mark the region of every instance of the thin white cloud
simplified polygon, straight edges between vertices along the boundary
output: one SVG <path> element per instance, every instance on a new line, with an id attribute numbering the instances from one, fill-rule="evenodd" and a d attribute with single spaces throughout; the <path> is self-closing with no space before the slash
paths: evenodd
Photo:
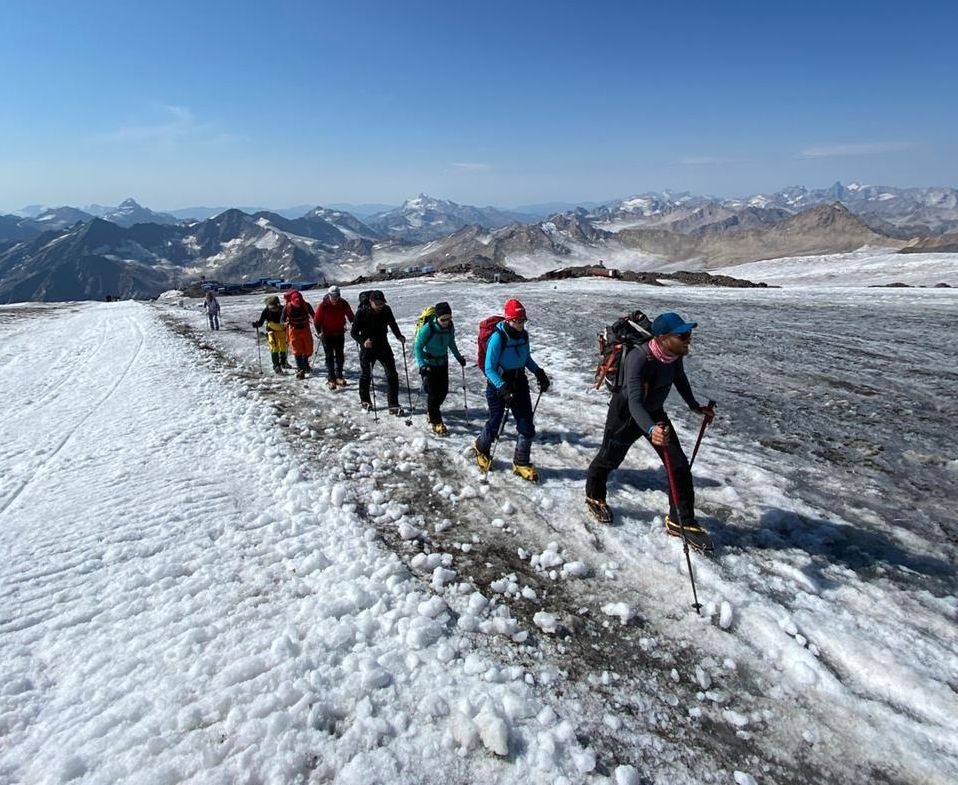
<path id="1" fill-rule="evenodd" d="M 473 172 L 484 172 L 491 171 L 494 167 L 490 164 L 474 162 L 455 162 L 450 165 L 455 169 L 462 171 Z"/>
<path id="2" fill-rule="evenodd" d="M 124 125 L 103 135 L 105 141 L 159 147 L 171 147 L 184 142 L 221 144 L 234 140 L 234 136 L 217 129 L 209 124 L 199 122 L 190 108 L 183 106 L 161 104 L 155 107 L 154 112 L 158 117 L 155 121 L 148 123 Z"/>
<path id="3" fill-rule="evenodd" d="M 684 166 L 703 166 L 718 165 L 736 163 L 740 163 L 742 159 L 738 159 L 729 157 L 705 156 L 684 156 L 677 160 L 678 164 Z"/>
<path id="4" fill-rule="evenodd" d="M 805 158 L 815 158 L 876 155 L 910 149 L 915 146 L 913 142 L 890 141 L 883 141 L 879 142 L 845 143 L 823 145 L 805 148 L 800 155 Z"/>

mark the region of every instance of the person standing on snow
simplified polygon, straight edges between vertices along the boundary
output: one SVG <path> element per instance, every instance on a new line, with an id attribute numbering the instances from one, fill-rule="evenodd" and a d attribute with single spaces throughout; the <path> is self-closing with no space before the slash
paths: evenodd
<path id="1" fill-rule="evenodd" d="M 484 472 L 491 468 L 491 445 L 499 437 L 499 429 L 508 406 L 513 413 L 517 434 L 517 441 L 513 459 L 513 471 L 525 480 L 538 482 L 538 473 L 531 461 L 531 446 L 535 433 L 530 392 L 526 368 L 535 375 L 541 393 L 549 390 L 550 382 L 546 374 L 531 357 L 529 337 L 526 328 L 527 317 L 525 308 L 518 299 L 510 299 L 505 303 L 503 320 L 498 323 L 489 338 L 485 353 L 484 372 L 487 379 L 486 396 L 489 412 L 487 422 L 474 443 L 477 463 Z"/>
<path id="2" fill-rule="evenodd" d="M 305 300 L 300 292 L 294 289 L 285 295 L 286 303 L 282 313 L 281 321 L 286 326 L 289 345 L 294 355 L 297 368 L 296 379 L 305 379 L 311 372 L 309 360 L 313 352 L 313 343 L 310 322 L 314 314 L 312 306 Z"/>
<path id="3" fill-rule="evenodd" d="M 435 316 L 428 319 L 417 332 L 414 343 L 414 353 L 427 397 L 427 418 L 431 428 L 437 435 L 446 435 L 447 428 L 443 421 L 440 409 L 448 393 L 449 381 L 448 352 L 451 351 L 461 366 L 465 366 L 466 361 L 457 346 L 451 308 L 448 302 L 442 301 L 434 306 Z"/>
<path id="4" fill-rule="evenodd" d="M 646 343 L 628 351 L 623 360 L 621 389 L 613 394 L 609 404 L 602 445 L 589 467 L 586 484 L 586 502 L 593 515 L 602 522 L 612 522 L 612 513 L 606 502 L 608 476 L 620 466 L 633 443 L 640 437 L 646 437 L 661 458 L 667 450 L 676 486 L 670 494 L 670 511 L 664 522 L 669 535 L 682 536 L 683 530 L 690 545 L 700 550 L 712 550 L 712 543 L 706 532 L 696 523 L 694 511 L 694 491 L 689 463 L 664 408 L 665 401 L 673 385 L 691 410 L 710 418 L 715 415 L 711 408 L 700 405 L 693 394 L 684 369 L 683 359 L 689 352 L 695 322 L 687 323 L 676 312 L 665 312 L 652 321 L 653 338 Z"/>
<path id="5" fill-rule="evenodd" d="M 219 319 L 220 309 L 220 305 L 212 291 L 206 293 L 205 299 L 202 305 L 206 313 L 210 328 L 218 331 L 220 326 Z"/>
<path id="6" fill-rule="evenodd" d="M 405 344 L 406 339 L 399 329 L 392 311 L 381 291 L 375 290 L 369 294 L 368 304 L 361 304 L 356 315 L 350 332 L 351 336 L 360 346 L 360 363 L 359 394 L 362 406 L 367 410 L 371 408 L 370 389 L 373 365 L 378 361 L 384 369 L 387 382 L 387 398 L 389 413 L 398 416 L 405 414 L 398 404 L 399 384 L 394 356 L 387 338 L 387 327 L 401 344 Z"/>
<path id="7" fill-rule="evenodd" d="M 265 324 L 266 326 L 267 343 L 270 351 L 274 373 L 280 375 L 284 373 L 283 369 L 290 367 L 287 357 L 287 340 L 286 331 L 282 323 L 283 310 L 278 295 L 268 295 L 265 300 L 265 306 L 258 320 L 251 322 L 252 326 L 257 329 Z"/>
<path id="8" fill-rule="evenodd" d="M 344 358 L 345 326 L 347 319 L 351 324 L 354 320 L 354 314 L 348 302 L 342 298 L 339 287 L 334 285 L 330 287 L 327 294 L 316 309 L 314 320 L 315 329 L 324 349 L 328 390 L 346 387 L 346 381 L 343 374 Z"/>

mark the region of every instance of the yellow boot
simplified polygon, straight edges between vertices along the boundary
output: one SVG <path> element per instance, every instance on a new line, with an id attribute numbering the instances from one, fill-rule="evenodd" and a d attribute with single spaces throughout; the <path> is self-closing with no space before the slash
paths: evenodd
<path id="1" fill-rule="evenodd" d="M 473 445 L 476 461 L 480 469 L 484 472 L 488 472 L 492 465 L 492 460 L 491 456 L 483 452 L 478 445 L 478 440 L 476 440 Z"/>
<path id="2" fill-rule="evenodd" d="M 513 472 L 526 480 L 533 482 L 538 482 L 538 474 L 534 465 L 530 464 L 519 464 L 513 463 Z"/>

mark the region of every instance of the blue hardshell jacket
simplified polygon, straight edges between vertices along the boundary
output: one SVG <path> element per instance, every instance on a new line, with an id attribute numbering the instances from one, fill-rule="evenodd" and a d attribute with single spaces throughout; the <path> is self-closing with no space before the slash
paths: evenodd
<path id="1" fill-rule="evenodd" d="M 535 374 L 540 370 L 538 364 L 531 358 L 529 334 L 524 330 L 518 337 L 511 336 L 504 321 L 498 324 L 489 339 L 486 350 L 484 372 L 489 382 L 499 389 L 506 383 L 502 373 L 510 371 L 515 371 L 526 368 Z"/>

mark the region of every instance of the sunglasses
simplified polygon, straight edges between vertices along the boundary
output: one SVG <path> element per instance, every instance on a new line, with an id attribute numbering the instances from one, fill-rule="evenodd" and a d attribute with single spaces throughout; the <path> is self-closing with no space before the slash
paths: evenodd
<path id="1" fill-rule="evenodd" d="M 672 336 L 680 340 L 685 341 L 690 341 L 692 336 L 691 331 L 679 334 L 677 333 L 673 333 Z"/>
<path id="2" fill-rule="evenodd" d="M 443 317 L 439 317 L 437 321 L 440 323 L 447 324 L 452 322 L 452 317 L 450 316 L 441 316 Z"/>
<path id="3" fill-rule="evenodd" d="M 527 323 L 528 320 L 525 318 L 516 318 L 518 319 L 514 319 L 508 320 L 510 323 L 519 324 L 523 324 Z"/>

